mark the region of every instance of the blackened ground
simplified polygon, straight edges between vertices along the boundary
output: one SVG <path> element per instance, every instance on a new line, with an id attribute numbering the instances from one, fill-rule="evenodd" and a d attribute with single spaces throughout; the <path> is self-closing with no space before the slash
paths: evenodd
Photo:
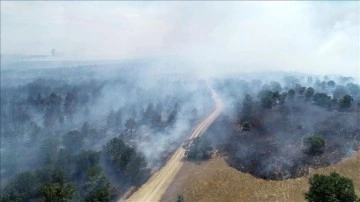
<path id="1" fill-rule="evenodd" d="M 253 175 L 264 179 L 279 180 L 290 178 L 296 178 L 308 174 L 310 167 L 315 168 L 328 166 L 337 162 L 343 158 L 351 155 L 360 145 L 360 139 L 359 112 L 345 113 L 334 111 L 327 111 L 321 108 L 306 103 L 298 104 L 289 103 L 272 109 L 257 109 L 248 120 L 238 120 L 225 115 L 221 116 L 209 129 L 206 135 L 218 149 L 224 151 L 227 155 L 227 161 L 229 165 L 243 172 L 247 172 Z M 326 144 L 325 150 L 323 154 L 313 156 L 304 153 L 302 144 L 303 138 L 311 135 L 320 135 L 324 137 Z M 239 123 L 245 121 L 251 121 L 252 127 L 250 131 L 242 131 L 241 127 Z"/>

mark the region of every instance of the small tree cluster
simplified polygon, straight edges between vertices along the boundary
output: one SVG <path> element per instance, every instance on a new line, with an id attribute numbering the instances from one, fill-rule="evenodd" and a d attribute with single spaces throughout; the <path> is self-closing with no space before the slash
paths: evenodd
<path id="1" fill-rule="evenodd" d="M 208 140 L 202 137 L 197 137 L 195 138 L 194 138 L 190 141 L 188 146 L 186 146 L 186 148 L 185 155 L 187 159 L 192 160 L 199 161 L 209 159 L 212 153 L 213 148 Z"/>
<path id="2" fill-rule="evenodd" d="M 305 195 L 305 199 L 310 202 L 355 202 L 360 201 L 356 195 L 354 189 L 353 181 L 350 179 L 340 175 L 334 172 L 329 175 L 330 176 L 320 174 L 316 174 L 312 176 L 309 180 L 310 187 L 309 191 Z"/>
<path id="3" fill-rule="evenodd" d="M 339 109 L 342 110 L 347 110 L 351 107 L 353 100 L 352 96 L 348 95 L 346 95 L 342 97 L 339 101 Z"/>
<path id="4" fill-rule="evenodd" d="M 312 136 L 304 138 L 303 143 L 305 152 L 308 153 L 312 155 L 320 154 L 324 152 L 325 146 L 325 141 L 323 137 L 321 136 Z"/>

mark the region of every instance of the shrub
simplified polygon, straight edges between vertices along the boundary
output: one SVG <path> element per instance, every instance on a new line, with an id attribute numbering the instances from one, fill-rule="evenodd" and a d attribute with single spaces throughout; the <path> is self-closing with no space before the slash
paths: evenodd
<path id="1" fill-rule="evenodd" d="M 323 153 L 325 148 L 325 141 L 323 137 L 321 136 L 312 136 L 304 138 L 303 143 L 306 154 L 307 153 L 314 155 Z"/>
<path id="2" fill-rule="evenodd" d="M 185 155 L 187 159 L 192 160 L 199 161 L 209 159 L 212 153 L 213 148 L 208 140 L 202 137 L 196 137 L 191 140 L 188 146 L 186 146 L 186 148 Z"/>
<path id="3" fill-rule="evenodd" d="M 340 175 L 334 172 L 329 175 L 330 176 L 320 174 L 316 174 L 312 176 L 309 180 L 310 187 L 309 192 L 305 193 L 305 199 L 310 202 L 355 202 L 360 200 L 356 195 L 354 189 L 353 181 L 350 179 Z"/>
<path id="4" fill-rule="evenodd" d="M 251 123 L 248 121 L 246 121 L 242 123 L 243 131 L 250 131 L 251 127 Z"/>

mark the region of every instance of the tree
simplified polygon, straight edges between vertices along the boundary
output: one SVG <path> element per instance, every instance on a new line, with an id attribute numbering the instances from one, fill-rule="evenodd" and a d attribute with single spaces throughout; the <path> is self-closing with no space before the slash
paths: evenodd
<path id="1" fill-rule="evenodd" d="M 291 89 L 289 89 L 288 92 L 288 98 L 291 100 L 293 100 L 295 95 L 295 90 Z"/>
<path id="2" fill-rule="evenodd" d="M 333 92 L 333 97 L 337 99 L 339 99 L 344 96 L 349 94 L 348 89 L 344 86 L 340 85 L 342 86 L 337 86 Z"/>
<path id="3" fill-rule="evenodd" d="M 147 168 L 147 164 L 144 156 L 139 154 L 133 153 L 134 154 L 130 155 L 125 168 L 125 173 L 129 178 L 129 179 L 133 184 L 138 185 L 142 184 L 147 178 L 150 174 L 150 169 Z"/>
<path id="4" fill-rule="evenodd" d="M 126 177 L 125 179 L 129 180 L 132 184 L 136 184 L 141 182 L 149 176 L 150 172 L 147 168 L 147 164 L 144 157 L 140 153 L 136 152 L 135 148 L 126 145 L 120 137 L 115 137 L 106 144 L 103 149 L 103 153 L 105 158 L 110 164 L 113 170 L 118 176 L 122 177 Z"/>
<path id="5" fill-rule="evenodd" d="M 350 179 L 340 175 L 336 172 L 332 172 L 329 176 L 320 174 L 316 174 L 312 176 L 309 180 L 310 187 L 309 191 L 305 195 L 305 199 L 310 202 L 355 202 L 360 200 L 356 195 L 354 189 L 353 181 Z"/>
<path id="6" fill-rule="evenodd" d="M 300 87 L 298 90 L 298 94 L 299 96 L 303 96 L 306 90 L 306 87 Z"/>
<path id="7" fill-rule="evenodd" d="M 17 174 L 5 187 L 2 191 L 1 193 L 2 197 L 1 196 L 1 201 L 8 202 L 15 202 L 26 201 L 33 197 L 36 193 L 36 191 L 38 184 L 35 177 L 32 173 L 28 172 L 24 172 L 24 173 Z"/>
<path id="8" fill-rule="evenodd" d="M 44 198 L 46 202 L 62 202 L 69 201 L 72 199 L 73 195 L 75 192 L 75 186 L 71 184 L 57 183 L 45 183 L 40 189 L 41 194 Z"/>
<path id="9" fill-rule="evenodd" d="M 184 196 L 182 194 L 178 194 L 177 197 L 176 202 L 184 202 L 185 200 L 184 201 Z"/>
<path id="10" fill-rule="evenodd" d="M 268 96 L 266 96 L 262 98 L 261 101 L 261 106 L 264 108 L 268 108 L 268 109 L 272 108 L 273 102 L 273 101 L 272 97 Z"/>
<path id="11" fill-rule="evenodd" d="M 323 137 L 315 135 L 316 136 L 312 136 L 304 138 L 303 143 L 305 152 L 306 152 L 312 155 L 320 154 L 324 152 L 325 146 L 325 141 Z"/>
<path id="12" fill-rule="evenodd" d="M 264 108 L 270 108 L 268 109 L 272 108 L 273 104 L 276 103 L 275 101 L 277 97 L 280 94 L 276 93 L 271 92 L 273 91 L 267 90 L 263 90 L 258 93 L 258 97 L 260 97 L 261 101 L 261 106 Z"/>
<path id="13" fill-rule="evenodd" d="M 284 92 L 280 94 L 279 102 L 280 104 L 284 104 L 287 97 L 287 92 Z"/>
<path id="14" fill-rule="evenodd" d="M 96 166 L 99 162 L 100 158 L 100 154 L 99 152 L 88 150 L 90 151 L 81 151 L 81 153 L 76 156 L 75 157 L 75 174 L 80 175 L 90 168 Z"/>
<path id="15" fill-rule="evenodd" d="M 306 90 L 305 95 L 306 99 L 309 100 L 310 100 L 313 95 L 315 91 L 312 87 L 308 87 Z"/>
<path id="16" fill-rule="evenodd" d="M 100 166 L 94 166 L 96 167 L 92 167 L 87 170 L 87 179 L 85 183 L 85 201 L 88 202 L 105 202 L 110 201 L 110 183 L 108 179 L 103 175 L 102 170 Z"/>
<path id="17" fill-rule="evenodd" d="M 332 88 L 334 88 L 336 84 L 333 80 L 331 80 L 327 82 L 327 85 Z"/>
<path id="18" fill-rule="evenodd" d="M 127 130 L 130 130 L 130 135 L 134 134 L 133 133 L 133 131 L 136 125 L 136 122 L 131 118 L 127 120 L 125 126 Z"/>
<path id="19" fill-rule="evenodd" d="M 249 121 L 246 121 L 242 123 L 243 132 L 244 131 L 250 131 L 251 127 L 251 125 Z"/>
<path id="20" fill-rule="evenodd" d="M 203 137 L 196 137 L 192 139 L 186 147 L 185 155 L 187 159 L 192 160 L 198 161 L 205 160 L 209 158 L 210 158 L 213 149 L 209 141 Z"/>
<path id="21" fill-rule="evenodd" d="M 242 118 L 247 118 L 247 117 L 251 116 L 253 105 L 252 96 L 251 96 L 248 94 L 247 93 L 243 101 L 242 116 Z"/>
<path id="22" fill-rule="evenodd" d="M 340 110 L 346 110 L 350 108 L 352 104 L 353 100 L 352 96 L 348 95 L 343 96 L 339 101 L 339 106 Z"/>
<path id="23" fill-rule="evenodd" d="M 177 115 L 177 110 L 176 109 L 172 111 L 171 112 L 168 116 L 167 121 L 168 126 L 169 125 L 173 125 L 176 121 Z"/>
<path id="24" fill-rule="evenodd" d="M 314 100 L 315 104 L 319 105 L 321 107 L 327 108 L 331 107 L 331 102 L 332 104 L 331 97 L 329 96 L 325 93 L 315 93 L 313 97 L 313 102 Z"/>

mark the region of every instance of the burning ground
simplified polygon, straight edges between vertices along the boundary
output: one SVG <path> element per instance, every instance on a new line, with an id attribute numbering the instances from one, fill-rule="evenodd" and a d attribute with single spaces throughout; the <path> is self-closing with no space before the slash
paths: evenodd
<path id="1" fill-rule="evenodd" d="M 316 168 L 328 166 L 341 160 L 342 158 L 351 156 L 360 145 L 359 111 L 357 106 L 345 111 L 339 109 L 334 106 L 331 108 L 320 106 L 310 99 L 306 101 L 305 97 L 295 95 L 295 98 L 289 98 L 289 93 L 283 102 L 275 101 L 268 107 L 264 105 L 264 97 L 261 96 L 262 89 L 258 95 L 259 99 L 252 101 L 251 96 L 247 96 L 241 104 L 237 105 L 232 109 L 236 113 L 226 113 L 211 126 L 207 135 L 213 142 L 219 150 L 224 151 L 227 157 L 226 160 L 229 165 L 240 171 L 249 173 L 259 178 L 277 180 L 300 177 L 308 174 L 310 168 Z M 304 139 L 314 136 L 318 136 L 324 140 L 325 144 L 320 153 L 315 153 L 308 152 L 304 143 Z"/>

